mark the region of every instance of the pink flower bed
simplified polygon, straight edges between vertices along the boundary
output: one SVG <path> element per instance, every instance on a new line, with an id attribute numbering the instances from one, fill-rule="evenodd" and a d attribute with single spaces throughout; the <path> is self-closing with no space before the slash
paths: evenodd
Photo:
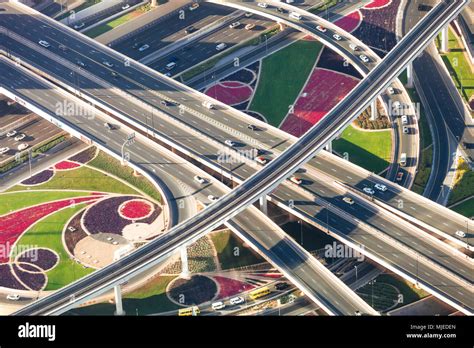
<path id="1" fill-rule="evenodd" d="M 55 202 L 41 204 L 36 206 L 23 209 L 0 217 L 0 243 L 7 251 L 11 248 L 19 237 L 23 233 L 39 220 L 46 216 L 66 207 L 77 204 L 89 201 L 95 201 L 98 197 L 82 197 L 80 198 L 67 199 Z M 5 263 L 9 261 L 9 252 L 4 254 L 0 255 L 0 264 Z"/>
<path id="2" fill-rule="evenodd" d="M 390 2 L 391 4 L 392 0 L 373 0 L 373 1 L 365 6 L 363 7 L 366 9 L 376 9 L 390 5 Z"/>
<path id="3" fill-rule="evenodd" d="M 153 206 L 149 203 L 143 200 L 131 200 L 122 204 L 119 208 L 119 212 L 122 217 L 132 220 L 136 220 L 145 218 L 149 216 L 153 211 Z"/>
<path id="4" fill-rule="evenodd" d="M 57 170 L 68 170 L 80 167 L 80 164 L 66 160 L 55 164 L 54 168 Z"/>
<path id="5" fill-rule="evenodd" d="M 302 93 L 295 104 L 294 113 L 288 115 L 281 127 L 281 129 L 296 136 L 302 135 L 311 127 L 324 117 L 327 113 L 355 87 L 359 81 L 355 78 L 333 71 L 317 68 L 313 72 L 309 80 Z"/>
<path id="6" fill-rule="evenodd" d="M 226 82 L 221 82 L 209 88 L 205 93 L 209 96 L 218 100 L 228 105 L 236 105 L 248 100 L 252 95 L 253 91 L 251 87 L 241 82 L 237 81 L 224 81 Z"/>
<path id="7" fill-rule="evenodd" d="M 363 19 L 362 15 L 360 11 L 355 11 L 351 13 L 336 21 L 335 24 L 336 25 L 342 29 L 350 33 L 357 29 L 360 25 Z"/>
<path id="8" fill-rule="evenodd" d="M 225 277 L 217 276 L 212 277 L 219 285 L 220 290 L 219 291 L 218 298 L 224 298 L 235 295 L 244 291 L 247 291 L 254 288 L 254 286 L 243 282 Z"/>

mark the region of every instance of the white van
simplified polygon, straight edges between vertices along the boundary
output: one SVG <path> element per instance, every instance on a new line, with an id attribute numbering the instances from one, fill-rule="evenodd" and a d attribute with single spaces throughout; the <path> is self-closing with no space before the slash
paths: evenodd
<path id="1" fill-rule="evenodd" d="M 171 70 L 176 67 L 177 64 L 175 62 L 171 62 L 167 64 L 166 67 L 167 70 Z"/>
<path id="2" fill-rule="evenodd" d="M 217 45 L 216 48 L 217 51 L 220 51 L 226 48 L 228 46 L 224 43 L 221 43 Z"/>
<path id="3" fill-rule="evenodd" d="M 407 163 L 407 155 L 406 153 L 402 153 L 400 157 L 400 165 L 403 167 L 405 167 Z"/>
<path id="4" fill-rule="evenodd" d="M 301 20 L 302 18 L 302 17 L 299 13 L 295 12 L 290 12 L 289 17 L 290 18 L 297 20 Z"/>
<path id="5" fill-rule="evenodd" d="M 212 309 L 215 310 L 220 310 L 225 308 L 225 304 L 221 301 L 213 303 L 212 304 Z"/>

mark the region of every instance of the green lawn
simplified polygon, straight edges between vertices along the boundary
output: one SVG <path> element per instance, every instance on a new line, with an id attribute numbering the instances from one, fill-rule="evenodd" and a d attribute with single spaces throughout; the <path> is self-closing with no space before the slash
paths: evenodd
<path id="1" fill-rule="evenodd" d="M 465 53 L 451 27 L 449 30 L 449 52 L 446 54 L 441 54 L 443 60 L 458 90 L 464 99 L 468 102 L 474 93 L 474 73 L 472 72 L 470 64 L 465 55 Z M 439 36 L 436 41 L 438 48 L 440 47 L 441 41 Z"/>
<path id="2" fill-rule="evenodd" d="M 256 92 L 249 109 L 259 112 L 264 115 L 270 124 L 278 127 L 288 112 L 290 105 L 293 104 L 311 72 L 322 46 L 319 42 L 313 41 L 298 41 L 264 59 Z"/>
<path id="3" fill-rule="evenodd" d="M 399 292 L 397 288 L 392 285 L 378 280 L 374 283 L 367 284 L 361 288 L 357 290 L 357 293 L 369 304 L 377 311 L 385 311 L 391 309 L 396 304 L 397 304 Z"/>
<path id="4" fill-rule="evenodd" d="M 423 193 L 430 176 L 432 168 L 433 148 L 429 146 L 429 148 L 422 150 L 421 153 L 420 163 L 414 180 L 414 184 L 412 188 L 413 191 L 419 194 Z"/>
<path id="5" fill-rule="evenodd" d="M 453 204 L 463 199 L 474 195 L 474 173 L 462 158 L 459 162 L 455 178 L 455 183 L 449 198 L 448 205 Z"/>
<path id="6" fill-rule="evenodd" d="M 403 296 L 403 302 L 398 306 L 403 306 L 410 303 L 414 302 L 429 295 L 428 293 L 421 289 L 415 288 L 413 284 L 395 275 L 387 274 L 380 274 L 376 279 L 377 282 L 381 282 L 389 284 L 394 285 Z"/>
<path id="7" fill-rule="evenodd" d="M 474 217 L 474 198 L 471 198 L 453 207 L 451 209 L 467 217 Z"/>
<path id="8" fill-rule="evenodd" d="M 105 174 L 90 168 L 82 167 L 74 170 L 62 171 L 56 172 L 53 178 L 44 184 L 33 187 L 36 189 L 52 189 L 83 190 L 129 194 L 140 194 L 130 187 Z M 15 186 L 7 191 L 19 191 L 29 189 L 25 186 Z"/>
<path id="9" fill-rule="evenodd" d="M 21 191 L 19 192 L 13 192 L 0 195 L 0 215 L 2 215 L 16 210 L 46 202 L 68 198 L 72 198 L 82 196 L 86 196 L 90 194 L 87 192 L 62 192 L 64 191 L 36 192 Z"/>
<path id="10" fill-rule="evenodd" d="M 134 176 L 133 171 L 130 167 L 121 165 L 120 161 L 117 160 L 101 151 L 100 151 L 96 157 L 92 161 L 88 163 L 91 167 L 97 168 L 107 172 L 129 183 L 140 190 L 161 203 L 161 196 L 153 184 L 144 177 L 142 176 Z"/>
<path id="11" fill-rule="evenodd" d="M 340 139 L 335 140 L 333 143 L 333 149 L 342 155 L 347 153 L 349 161 L 377 174 L 382 171 L 389 165 L 391 158 L 391 135 L 390 130 L 371 132 L 357 130 L 352 125 L 344 130 Z"/>
<path id="12" fill-rule="evenodd" d="M 47 273 L 48 279 L 46 290 L 56 290 L 92 272 L 92 269 L 87 269 L 69 258 L 69 255 L 64 248 L 62 241 L 62 231 L 64 226 L 73 215 L 85 207 L 85 204 L 80 204 L 73 207 L 66 208 L 47 217 L 36 224 L 27 231 L 18 241 L 18 245 L 50 248 L 56 252 L 60 257 L 59 264 Z M 23 250 L 20 246 L 19 250 Z"/>
<path id="13" fill-rule="evenodd" d="M 241 241 L 229 231 L 225 231 L 219 232 L 210 235 L 212 241 L 216 249 L 222 270 L 246 266 L 263 262 L 262 258 L 247 247 L 244 247 Z"/>

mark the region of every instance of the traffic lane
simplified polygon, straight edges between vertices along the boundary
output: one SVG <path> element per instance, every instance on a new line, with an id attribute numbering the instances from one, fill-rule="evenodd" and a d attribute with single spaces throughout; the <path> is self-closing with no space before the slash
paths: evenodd
<path id="1" fill-rule="evenodd" d="M 187 69 L 219 53 L 216 47 L 219 43 L 224 43 L 228 46 L 221 52 L 224 52 L 241 43 L 259 35 L 264 31 L 274 25 L 275 23 L 263 20 L 242 19 L 235 21 L 241 23 L 237 28 L 231 29 L 227 25 L 215 32 L 196 41 L 184 46 L 178 50 L 171 53 L 152 62 L 149 66 L 154 69 L 162 73 L 170 72 L 174 75 Z M 177 62 L 177 66 L 171 71 L 166 69 L 166 65 L 172 61 Z M 246 30 L 245 27 L 248 24 L 255 24 L 256 27 L 251 30 Z"/>
<path id="2" fill-rule="evenodd" d="M 186 11 L 184 19 L 177 13 L 168 19 L 159 22 L 149 28 L 113 45 L 112 48 L 134 59 L 140 59 L 151 53 L 151 50 L 158 50 L 186 36 L 185 29 L 192 25 L 197 31 L 206 26 L 231 14 L 233 10 L 226 8 L 211 6 L 205 6 L 206 4 L 202 4 L 196 11 Z M 140 53 L 137 48 L 147 43 L 151 48 Z"/>

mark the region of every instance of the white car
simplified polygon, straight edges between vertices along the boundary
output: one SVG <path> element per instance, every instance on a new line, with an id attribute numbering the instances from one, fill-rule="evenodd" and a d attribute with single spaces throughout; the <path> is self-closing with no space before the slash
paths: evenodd
<path id="1" fill-rule="evenodd" d="M 21 151 L 27 149 L 29 146 L 29 144 L 25 143 L 23 143 L 18 146 L 18 150 Z"/>
<path id="2" fill-rule="evenodd" d="M 83 28 L 85 25 L 85 23 L 83 22 L 75 25 L 74 24 L 74 29 L 78 30 Z"/>
<path id="3" fill-rule="evenodd" d="M 409 134 L 409 128 L 407 126 L 403 126 L 403 130 L 402 128 L 403 132 L 403 134 Z"/>
<path id="4" fill-rule="evenodd" d="M 199 4 L 197 3 L 193 3 L 189 8 L 190 11 L 192 11 L 198 8 L 199 8 Z"/>
<path id="5" fill-rule="evenodd" d="M 455 232 L 455 235 L 461 238 L 462 238 L 466 237 L 466 233 L 462 231 L 459 230 Z"/>
<path id="6" fill-rule="evenodd" d="M 266 3 L 260 3 L 260 2 L 256 5 L 259 7 L 263 8 L 267 8 L 268 6 L 268 4 Z"/>
<path id="7" fill-rule="evenodd" d="M 268 161 L 265 157 L 261 156 L 259 156 L 255 158 L 255 161 L 263 165 L 267 163 Z"/>
<path id="8" fill-rule="evenodd" d="M 227 139 L 226 141 L 225 139 L 225 144 L 229 146 L 234 147 L 236 145 L 234 141 Z"/>
<path id="9" fill-rule="evenodd" d="M 212 309 L 216 310 L 220 310 L 225 308 L 225 306 L 224 302 L 220 301 L 218 302 L 212 303 L 211 308 L 212 306 Z"/>
<path id="10" fill-rule="evenodd" d="M 194 180 L 201 184 L 205 184 L 207 182 L 206 179 L 203 178 L 197 175 L 195 177 L 194 175 Z"/>
<path id="11" fill-rule="evenodd" d="M 130 8 L 130 4 L 126 4 L 121 7 L 123 9 L 121 10 L 125 10 L 129 8 Z"/>
<path id="12" fill-rule="evenodd" d="M 375 192 L 372 188 L 366 187 L 365 188 L 364 186 L 363 191 L 368 194 L 373 195 Z"/>
<path id="13" fill-rule="evenodd" d="M 387 93 L 390 95 L 394 95 L 395 93 L 394 88 L 390 86 L 387 88 Z"/>
<path id="14" fill-rule="evenodd" d="M 12 301 L 18 301 L 20 298 L 21 297 L 17 294 L 11 294 L 7 295 L 6 299 Z"/>
<path id="15" fill-rule="evenodd" d="M 243 297 L 237 296 L 238 297 L 231 298 L 229 302 L 230 302 L 231 305 L 235 305 L 240 304 L 244 302 L 244 298 Z"/>
<path id="16" fill-rule="evenodd" d="M 103 64 L 104 65 L 110 68 L 114 66 L 113 63 L 110 62 L 106 60 L 102 62 Z"/>
<path id="17" fill-rule="evenodd" d="M 338 41 L 342 40 L 342 37 L 340 35 L 336 34 L 335 35 L 334 33 L 333 38 Z"/>
<path id="18" fill-rule="evenodd" d="M 23 140 L 26 136 L 26 135 L 22 133 L 18 135 L 14 138 L 15 141 L 19 141 Z"/>
<path id="19" fill-rule="evenodd" d="M 365 55 L 360 55 L 359 57 L 362 61 L 366 63 L 370 62 L 369 58 Z"/>
<path id="20" fill-rule="evenodd" d="M 348 197 L 344 197 L 343 200 L 345 202 L 350 205 L 353 205 L 354 204 L 354 200 L 352 198 Z"/>
<path id="21" fill-rule="evenodd" d="M 253 16 L 253 13 L 249 12 L 246 12 L 245 15 L 246 18 L 249 18 Z"/>
<path id="22" fill-rule="evenodd" d="M 240 22 L 236 21 L 238 22 L 234 22 L 229 25 L 229 28 L 232 29 L 236 28 L 240 26 Z"/>
<path id="23" fill-rule="evenodd" d="M 151 47 L 147 44 L 145 44 L 138 49 L 141 53 L 142 52 L 148 49 L 149 48 Z"/>
<path id="24" fill-rule="evenodd" d="M 392 108 L 395 110 L 399 109 L 401 107 L 401 103 L 398 101 L 396 101 L 392 103 Z"/>
<path id="25" fill-rule="evenodd" d="M 290 181 L 298 185 L 301 185 L 302 184 L 302 180 L 299 178 L 295 176 L 292 176 L 290 179 Z"/>
<path id="26" fill-rule="evenodd" d="M 212 202 L 214 202 L 220 199 L 219 198 L 219 197 L 212 195 L 208 195 L 208 199 Z"/>
<path id="27" fill-rule="evenodd" d="M 227 46 L 227 44 L 223 43 L 218 43 L 220 44 L 216 45 L 216 49 L 217 51 L 221 51 L 225 49 Z"/>
<path id="28" fill-rule="evenodd" d="M 408 123 L 408 117 L 406 115 L 402 115 L 401 117 L 401 121 L 403 125 L 409 124 Z"/>
<path id="29" fill-rule="evenodd" d="M 5 135 L 8 137 L 11 137 L 16 135 L 17 133 L 17 131 L 15 130 L 13 130 L 9 132 Z"/>
<path id="30" fill-rule="evenodd" d="M 7 153 L 10 149 L 9 147 L 3 147 L 1 148 L 0 149 L 0 155 L 3 154 Z"/>
<path id="31" fill-rule="evenodd" d="M 37 43 L 39 43 L 39 45 L 44 46 L 42 47 L 49 48 L 50 46 L 50 45 L 47 41 L 43 40 L 41 40 Z"/>
<path id="32" fill-rule="evenodd" d="M 377 183 L 377 184 L 374 185 L 374 186 L 376 189 L 381 191 L 384 192 L 388 189 L 387 188 L 385 185 Z"/>
<path id="33" fill-rule="evenodd" d="M 315 27 L 317 28 L 316 29 L 321 32 L 323 32 L 323 33 L 327 31 L 327 29 L 319 25 Z"/>
<path id="34" fill-rule="evenodd" d="M 354 51 L 359 51 L 360 49 L 357 45 L 353 44 L 350 44 L 349 47 Z"/>
<path id="35" fill-rule="evenodd" d="M 245 30 L 253 30 L 251 29 L 255 28 L 255 24 L 251 23 L 250 23 L 245 26 Z"/>

